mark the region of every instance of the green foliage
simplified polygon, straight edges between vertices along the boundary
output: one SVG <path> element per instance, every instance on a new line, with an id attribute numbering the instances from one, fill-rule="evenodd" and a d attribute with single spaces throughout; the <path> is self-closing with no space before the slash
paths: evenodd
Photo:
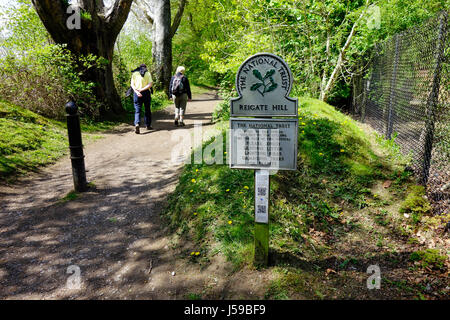
<path id="1" fill-rule="evenodd" d="M 220 120 L 225 121 L 230 119 L 230 97 L 228 96 L 229 97 L 224 97 L 224 100 L 216 106 L 215 110 L 214 110 L 212 118 L 213 118 L 213 121 L 218 121 Z"/>
<path id="2" fill-rule="evenodd" d="M 2 17 L 6 20 L 4 28 L 8 36 L 0 42 L 5 54 L 0 59 L 0 95 L 3 99 L 18 105 L 22 105 L 37 113 L 54 118 L 61 118 L 64 114 L 64 105 L 69 99 L 77 101 L 81 113 L 93 117 L 97 115 L 99 106 L 93 94 L 95 83 L 82 81 L 83 75 L 97 68 L 103 68 L 106 63 L 105 59 L 99 58 L 91 55 L 74 58 L 64 45 L 51 44 L 49 36 L 32 6 L 29 0 L 21 0 L 19 5 L 2 13 Z"/>
<path id="3" fill-rule="evenodd" d="M 21 107 L 5 102 L 0 102 L 0 181 L 12 180 L 18 175 L 37 170 L 41 167 L 55 162 L 69 151 L 67 136 L 67 129 L 66 122 L 61 122 L 49 119 Z M 96 122 L 88 118 L 81 121 L 81 129 L 83 133 L 95 133 L 101 131 L 111 130 L 118 123 L 112 122 Z M 83 136 L 83 139 L 90 138 L 92 136 Z"/>
<path id="4" fill-rule="evenodd" d="M 230 114 L 231 116 L 230 109 L 230 100 L 235 97 L 237 97 L 237 92 L 234 90 L 229 90 L 225 88 L 222 88 L 219 92 L 219 96 L 223 101 L 219 104 L 216 107 L 213 113 L 213 121 L 226 121 L 230 119 Z"/>
<path id="5" fill-rule="evenodd" d="M 425 197 L 425 187 L 416 185 L 411 187 L 407 196 L 405 200 L 401 205 L 399 212 L 402 213 L 410 213 L 413 223 L 418 224 L 421 220 L 422 216 L 431 212 L 431 206 L 429 202 Z"/>
<path id="6" fill-rule="evenodd" d="M 98 112 L 98 105 L 93 95 L 94 83 L 82 81 L 82 75 L 92 69 L 103 67 L 104 61 L 93 56 L 79 57 L 76 63 L 73 56 L 64 46 L 48 45 L 42 48 L 32 49 L 26 53 L 26 59 L 19 56 L 10 55 L 0 60 L 0 95 L 6 100 L 18 105 L 22 105 L 37 113 L 54 118 L 61 118 L 64 114 L 64 105 L 70 99 L 76 101 L 80 109 L 80 113 L 90 116 L 96 116 Z"/>
<path id="7" fill-rule="evenodd" d="M 189 300 L 202 300 L 202 295 L 200 294 L 194 293 L 190 293 L 186 295 L 186 299 Z"/>
<path id="8" fill-rule="evenodd" d="M 134 113 L 134 106 L 131 98 L 125 98 L 125 94 L 130 86 L 131 76 L 132 75 L 131 71 L 144 62 L 150 69 L 152 65 L 152 44 L 149 31 L 148 30 L 137 28 L 130 31 L 123 30 L 118 40 L 113 62 L 113 69 L 116 86 L 122 98 L 124 109 L 130 113 Z M 166 107 L 169 103 L 166 93 L 162 91 L 157 91 L 152 96 L 152 111 L 160 110 Z M 149 26 L 144 26 L 149 28 Z"/>
<path id="9" fill-rule="evenodd" d="M 72 191 L 68 193 L 65 197 L 61 199 L 61 202 L 64 203 L 68 202 L 73 201 L 79 198 L 79 193 L 76 192 L 76 191 Z"/>
<path id="10" fill-rule="evenodd" d="M 83 20 L 92 21 L 92 17 L 90 13 L 84 10 L 81 10 L 80 13 L 80 15 Z"/>
<path id="11" fill-rule="evenodd" d="M 194 0 L 189 2 L 186 12 L 187 19 L 184 19 L 174 45 L 176 60 L 183 61 L 192 66 L 197 77 L 203 72 L 208 79 L 211 72 L 216 74 L 213 78 L 217 84 L 229 88 L 233 87 L 236 73 L 241 63 L 248 57 L 259 52 L 269 52 L 281 55 L 289 64 L 295 77 L 294 91 L 295 95 L 304 95 L 317 97 L 323 85 L 323 80 L 327 80 L 335 66 L 341 49 L 346 41 L 354 23 L 356 22 L 356 32 L 346 53 L 345 65 L 333 90 L 330 99 L 335 101 L 350 97 L 352 74 L 360 72 L 374 45 L 396 33 L 416 25 L 431 17 L 441 10 L 449 7 L 448 1 L 442 0 L 423 1 L 419 0 L 406 1 L 396 0 L 368 1 L 369 7 L 364 0 L 352 1 L 339 1 L 335 0 L 319 1 L 271 0 L 228 1 Z M 379 28 L 371 22 L 376 14 L 375 8 L 379 8 L 380 24 Z M 363 12 L 362 19 L 358 19 Z"/>
<path id="12" fill-rule="evenodd" d="M 123 98 L 125 97 L 125 94 L 130 86 L 131 78 L 131 71 L 127 67 L 121 55 L 116 52 L 113 57 L 113 71 L 115 83 L 117 89 L 120 96 Z M 126 107 L 123 103 L 123 105 L 126 110 Z"/>
<path id="13" fill-rule="evenodd" d="M 209 62 L 201 58 L 205 51 L 204 44 L 206 40 L 216 38 L 221 35 L 222 31 L 218 32 L 221 28 L 218 24 L 213 22 L 215 13 L 213 9 L 215 5 L 214 1 L 193 0 L 188 2 L 186 9 L 185 7 L 184 17 L 178 31 L 173 39 L 173 54 L 174 68 L 179 65 L 186 66 L 186 74 L 188 74 L 192 84 L 201 85 L 217 85 L 221 80 L 215 71 L 210 68 Z"/>
<path id="14" fill-rule="evenodd" d="M 420 262 L 421 267 L 425 268 L 444 269 L 445 264 L 447 260 L 447 257 L 440 254 L 439 250 L 435 249 L 425 249 L 427 250 L 418 251 L 411 253 L 410 258 L 411 261 L 415 261 Z"/>
<path id="15" fill-rule="evenodd" d="M 113 68 L 116 87 L 117 87 L 120 95 L 123 97 L 126 91 L 130 86 L 131 76 L 131 71 L 137 68 L 141 64 L 145 64 L 148 66 L 152 66 L 152 44 L 149 31 L 148 30 L 134 29 L 130 31 L 123 30 L 118 39 L 113 61 Z"/>
<path id="16" fill-rule="evenodd" d="M 13 48 L 24 52 L 32 49 L 46 45 L 49 41 L 50 37 L 31 4 L 31 0 L 17 0 L 17 5 L 15 6 L 7 7 L 0 12 L 0 15 L 4 23 L 0 29 L 7 37 L 2 41 L 1 46 L 8 49 Z"/>
<path id="17" fill-rule="evenodd" d="M 159 91 L 152 95 L 152 110 L 154 111 L 161 110 L 168 106 L 171 102 L 172 101 L 169 101 L 167 96 L 165 92 L 161 91 Z"/>
<path id="18" fill-rule="evenodd" d="M 125 68 L 130 71 L 134 69 L 143 63 L 147 64 L 148 66 L 152 66 L 152 44 L 149 31 L 150 27 L 145 25 L 145 29 L 133 29 L 129 32 L 122 32 L 119 37 L 117 41 L 117 48 L 116 53 L 120 58 Z"/>

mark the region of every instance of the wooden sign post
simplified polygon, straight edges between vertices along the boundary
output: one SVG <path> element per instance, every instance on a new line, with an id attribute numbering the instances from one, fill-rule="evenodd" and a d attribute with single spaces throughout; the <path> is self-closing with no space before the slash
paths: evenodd
<path id="1" fill-rule="evenodd" d="M 263 266 L 268 264 L 269 252 L 269 206 L 270 184 L 270 171 L 266 170 L 255 170 L 255 227 L 254 234 L 255 232 L 254 240 L 255 250 L 254 261 L 255 265 L 261 265 Z"/>
<path id="2" fill-rule="evenodd" d="M 231 114 L 230 125 L 231 135 L 230 158 L 230 169 L 255 169 L 255 252 L 254 263 L 258 266 L 267 266 L 269 258 L 269 219 L 270 175 L 280 170 L 297 170 L 298 113 L 298 101 L 289 97 L 293 82 L 292 73 L 284 60 L 272 54 L 262 53 L 251 57 L 244 62 L 238 72 L 236 80 L 236 87 L 239 97 L 231 100 Z M 291 117 L 291 119 L 272 119 L 272 117 Z"/>

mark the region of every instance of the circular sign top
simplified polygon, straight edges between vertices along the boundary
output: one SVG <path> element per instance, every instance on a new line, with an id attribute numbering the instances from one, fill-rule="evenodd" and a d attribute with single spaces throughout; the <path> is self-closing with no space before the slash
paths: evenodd
<path id="1" fill-rule="evenodd" d="M 236 87 L 239 94 L 241 96 L 247 95 L 258 96 L 263 99 L 273 96 L 281 96 L 288 97 L 292 87 L 293 79 L 291 71 L 285 61 L 281 58 L 275 55 L 268 53 L 259 53 L 247 59 L 240 67 L 236 79 Z"/>

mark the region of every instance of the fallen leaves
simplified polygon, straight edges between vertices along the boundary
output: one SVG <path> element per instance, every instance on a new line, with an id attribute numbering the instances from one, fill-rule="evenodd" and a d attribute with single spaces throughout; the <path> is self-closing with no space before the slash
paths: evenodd
<path id="1" fill-rule="evenodd" d="M 338 273 L 334 270 L 330 268 L 329 267 L 326 271 L 326 274 L 329 275 L 331 273 L 336 274 Z"/>
<path id="2" fill-rule="evenodd" d="M 390 180 L 386 180 L 383 184 L 383 188 L 387 189 L 390 188 L 391 184 L 392 186 L 392 181 Z"/>

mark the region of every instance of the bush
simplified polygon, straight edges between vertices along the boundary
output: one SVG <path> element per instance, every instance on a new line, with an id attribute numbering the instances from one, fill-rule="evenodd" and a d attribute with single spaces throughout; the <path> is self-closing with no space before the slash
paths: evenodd
<path id="1" fill-rule="evenodd" d="M 64 105 L 69 100 L 77 101 L 81 113 L 93 117 L 98 114 L 98 104 L 93 93 L 94 83 L 81 80 L 82 74 L 93 68 L 103 67 L 104 61 L 91 55 L 79 58 L 77 65 L 73 56 L 64 46 L 56 45 L 48 45 L 42 48 L 32 50 L 26 53 L 26 59 L 19 56 L 10 55 L 0 60 L 0 95 L 3 99 L 42 115 L 53 118 L 62 118 L 64 114 Z"/>
<path id="2" fill-rule="evenodd" d="M 167 106 L 169 103 L 168 97 L 167 97 L 166 93 L 162 91 L 159 91 L 152 95 L 152 110 L 155 111 L 160 110 Z"/>
<path id="3" fill-rule="evenodd" d="M 50 43 L 50 37 L 40 20 L 29 0 L 19 0 L 17 6 L 12 7 L 1 14 L 1 18 L 5 21 L 3 26 L 8 32 L 3 33 L 7 35 L 0 43 L 3 53 L 0 59 L 0 95 L 2 99 L 23 107 L 42 115 L 53 118 L 62 118 L 64 114 L 64 106 L 68 100 L 76 100 L 80 108 L 80 113 L 93 117 L 97 115 L 99 106 L 94 97 L 93 90 L 95 83 L 82 81 L 83 75 L 95 68 L 103 68 L 106 61 L 102 58 L 98 58 L 92 55 L 75 58 L 65 46 Z"/>

